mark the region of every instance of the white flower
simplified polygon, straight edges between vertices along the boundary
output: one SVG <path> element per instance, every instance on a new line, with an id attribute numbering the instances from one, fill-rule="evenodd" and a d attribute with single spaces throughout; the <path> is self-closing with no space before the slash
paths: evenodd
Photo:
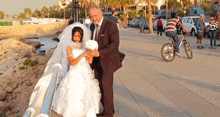
<path id="1" fill-rule="evenodd" d="M 97 41 L 91 40 L 89 40 L 85 42 L 85 48 L 88 49 L 94 50 L 98 50 L 98 45 Z"/>

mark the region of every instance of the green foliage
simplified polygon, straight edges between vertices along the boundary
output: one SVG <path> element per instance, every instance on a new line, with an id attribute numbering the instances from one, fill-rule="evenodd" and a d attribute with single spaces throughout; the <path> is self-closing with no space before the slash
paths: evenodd
<path id="1" fill-rule="evenodd" d="M 183 7 L 187 7 L 188 8 L 193 6 L 193 3 L 189 0 L 182 0 Z"/>
<path id="2" fill-rule="evenodd" d="M 27 17 L 25 13 L 20 13 L 17 18 L 20 19 L 27 19 Z"/>
<path id="3" fill-rule="evenodd" d="M 137 14 L 135 9 L 131 10 L 128 14 L 129 19 L 130 18 L 134 18 L 136 15 Z"/>
<path id="4" fill-rule="evenodd" d="M 13 25 L 12 22 L 0 22 L 0 26 L 12 26 Z"/>
<path id="5" fill-rule="evenodd" d="M 0 19 L 3 19 L 5 15 L 4 12 L 0 11 Z"/>
<path id="6" fill-rule="evenodd" d="M 145 14 L 143 10 L 140 10 L 138 13 L 139 16 L 143 18 L 145 17 Z"/>
<path id="7" fill-rule="evenodd" d="M 38 61 L 34 61 L 29 58 L 27 59 L 23 62 L 23 65 L 27 66 L 31 66 L 32 67 L 37 65 L 38 63 Z"/>
<path id="8" fill-rule="evenodd" d="M 31 8 L 26 8 L 25 7 L 24 12 L 28 17 L 31 17 L 32 16 L 32 12 Z"/>
<path id="9" fill-rule="evenodd" d="M 204 0 L 201 5 L 201 6 L 204 10 L 206 12 L 211 10 L 211 6 L 210 1 L 206 0 Z"/>
<path id="10" fill-rule="evenodd" d="M 21 66 L 17 69 L 22 70 L 27 69 L 27 67 L 23 66 Z"/>

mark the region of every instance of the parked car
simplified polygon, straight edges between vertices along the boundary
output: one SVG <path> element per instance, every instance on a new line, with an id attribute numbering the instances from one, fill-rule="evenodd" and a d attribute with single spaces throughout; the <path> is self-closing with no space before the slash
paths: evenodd
<path id="1" fill-rule="evenodd" d="M 165 30 L 167 24 L 167 20 L 166 19 L 162 19 L 163 26 L 163 30 Z M 153 23 L 153 29 L 156 30 L 157 30 L 157 23 L 159 19 L 156 19 Z"/>
<path id="2" fill-rule="evenodd" d="M 132 19 L 132 20 L 128 22 L 128 27 L 134 27 L 134 24 L 140 19 Z"/>
<path id="3" fill-rule="evenodd" d="M 199 16 L 187 16 L 182 18 L 182 23 L 188 30 L 192 36 L 196 36 L 197 35 L 197 31 L 196 26 L 195 26 L 197 21 L 199 18 Z M 209 22 L 209 21 L 206 17 L 205 19 L 205 26 L 208 26 Z M 181 31 L 182 34 L 185 33 L 185 32 L 182 28 Z"/>
<path id="4" fill-rule="evenodd" d="M 146 20 L 142 20 L 142 21 L 139 25 L 139 27 L 143 25 L 145 29 L 149 29 L 149 22 Z"/>

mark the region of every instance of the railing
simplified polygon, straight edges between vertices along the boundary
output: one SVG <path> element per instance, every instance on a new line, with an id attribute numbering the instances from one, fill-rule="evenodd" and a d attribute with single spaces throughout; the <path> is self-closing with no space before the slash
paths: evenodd
<path id="1" fill-rule="evenodd" d="M 57 83 L 59 74 L 59 70 L 63 68 L 61 66 L 60 64 L 56 64 L 52 67 L 55 67 L 52 78 L 49 85 L 45 95 L 44 101 L 40 112 L 37 116 L 38 117 L 48 117 L 50 116 L 52 103 L 55 90 L 57 86 Z M 33 102 L 26 111 L 23 117 L 30 117 L 34 112 L 35 114 L 35 110 L 34 107 L 39 97 L 39 95 L 41 92 L 43 85 L 41 85 L 39 90 L 38 91 L 36 96 L 35 97 Z"/>

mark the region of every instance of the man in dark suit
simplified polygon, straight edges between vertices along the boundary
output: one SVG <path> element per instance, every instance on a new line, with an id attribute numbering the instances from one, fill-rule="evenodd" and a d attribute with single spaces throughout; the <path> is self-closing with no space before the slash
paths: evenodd
<path id="1" fill-rule="evenodd" d="M 96 6 L 92 6 L 89 11 L 90 16 L 92 23 L 90 28 L 92 32 L 91 40 L 92 38 L 98 42 L 98 50 L 91 51 L 91 55 L 93 55 L 93 62 L 91 66 L 94 70 L 95 74 L 95 78 L 98 79 L 102 95 L 102 97 L 101 101 L 104 107 L 104 117 L 113 117 L 114 112 L 113 95 L 113 75 L 116 70 L 122 67 L 122 64 L 120 60 L 121 60 L 119 54 L 119 32 L 116 24 L 113 23 L 105 19 L 102 14 L 100 7 Z"/>

